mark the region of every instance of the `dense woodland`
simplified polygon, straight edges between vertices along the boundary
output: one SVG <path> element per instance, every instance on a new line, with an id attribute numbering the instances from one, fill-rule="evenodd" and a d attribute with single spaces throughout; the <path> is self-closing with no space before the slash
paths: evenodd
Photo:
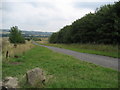
<path id="1" fill-rule="evenodd" d="M 77 20 L 72 23 L 72 25 L 68 25 L 62 28 L 59 32 L 53 33 L 49 39 L 49 42 L 52 43 L 86 43 L 103 44 L 119 44 L 120 42 L 120 11 L 120 1 L 118 2 L 113 3 L 115 4 L 110 4 L 102 6 L 101 7 L 96 9 L 95 13 L 91 13 L 87 14 L 83 17 L 82 18 Z"/>

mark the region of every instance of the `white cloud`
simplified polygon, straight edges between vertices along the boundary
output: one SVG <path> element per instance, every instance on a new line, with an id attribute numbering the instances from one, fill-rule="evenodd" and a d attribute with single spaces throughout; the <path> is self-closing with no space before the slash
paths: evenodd
<path id="1" fill-rule="evenodd" d="M 32 30 L 49 31 L 57 31 L 64 26 L 68 24 L 70 24 L 75 20 L 79 18 L 80 18 L 86 14 L 90 12 L 94 12 L 94 9 L 92 8 L 96 8 L 98 7 L 89 8 L 89 6 L 86 8 L 82 7 L 74 7 L 74 4 L 80 2 L 82 2 L 83 0 L 4 0 L 3 2 L 2 0 L 3 8 L 2 6 L 3 20 L 3 28 L 10 28 L 11 26 L 18 25 L 18 27 L 21 29 L 28 30 Z M 85 0 L 83 1 L 86 2 L 100 2 L 104 0 Z M 104 1 L 107 3 L 107 1 L 110 2 L 115 2 L 112 0 L 108 0 Z M 1 26 L 0 28 L 2 28 Z"/>

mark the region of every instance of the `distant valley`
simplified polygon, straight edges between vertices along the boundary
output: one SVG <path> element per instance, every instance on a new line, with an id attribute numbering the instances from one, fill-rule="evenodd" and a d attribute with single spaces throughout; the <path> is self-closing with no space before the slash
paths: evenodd
<path id="1" fill-rule="evenodd" d="M 48 37 L 54 32 L 45 32 L 37 31 L 33 31 L 21 30 L 23 35 L 26 37 Z M 8 37 L 10 30 L 11 29 L 0 29 L 0 37 Z"/>

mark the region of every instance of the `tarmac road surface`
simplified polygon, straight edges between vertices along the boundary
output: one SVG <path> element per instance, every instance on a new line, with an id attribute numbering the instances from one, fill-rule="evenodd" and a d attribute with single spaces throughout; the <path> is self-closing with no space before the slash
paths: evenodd
<path id="1" fill-rule="evenodd" d="M 119 64 L 118 60 L 119 62 L 118 58 L 114 58 L 106 56 L 97 55 L 93 54 L 82 53 L 70 50 L 61 48 L 53 47 L 49 46 L 41 45 L 37 43 L 33 42 L 33 44 L 44 47 L 46 47 L 56 52 L 62 53 L 73 56 L 74 57 L 80 60 L 86 61 L 92 63 L 93 63 L 97 65 L 99 65 L 105 67 L 111 68 L 115 70 L 118 70 L 118 62 Z M 120 72 L 120 69 L 119 70 Z"/>

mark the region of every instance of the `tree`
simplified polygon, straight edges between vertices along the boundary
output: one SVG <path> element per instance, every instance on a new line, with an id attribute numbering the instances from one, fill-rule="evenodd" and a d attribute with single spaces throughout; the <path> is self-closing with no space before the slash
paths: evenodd
<path id="1" fill-rule="evenodd" d="M 10 34 L 9 35 L 9 39 L 10 43 L 13 43 L 14 45 L 15 46 L 20 43 L 25 43 L 25 39 L 22 35 L 21 31 L 19 30 L 17 26 L 13 26 L 15 27 L 11 27 Z"/>
<path id="2" fill-rule="evenodd" d="M 64 27 L 57 32 L 53 34 L 52 35 L 49 40 L 50 40 L 50 43 L 81 43 L 102 44 L 120 44 L 120 40 L 118 40 L 120 37 L 120 6 L 120 1 L 113 4 L 110 4 L 102 6 L 101 7 L 96 9 L 95 13 L 89 13 L 82 17 L 82 18 L 75 21 L 70 25 Z"/>

